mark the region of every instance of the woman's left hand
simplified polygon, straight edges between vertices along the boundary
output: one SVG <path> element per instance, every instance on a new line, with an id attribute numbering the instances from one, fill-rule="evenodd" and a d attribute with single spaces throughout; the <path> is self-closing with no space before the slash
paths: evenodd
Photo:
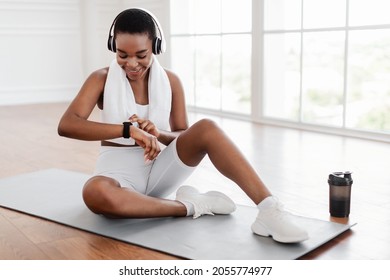
<path id="1" fill-rule="evenodd" d="M 149 120 L 140 118 L 135 114 L 133 114 L 129 119 L 130 122 L 137 122 L 140 129 L 141 129 L 147 132 L 152 135 L 153 135 L 157 138 L 159 137 L 160 133 L 158 129 L 155 125 L 154 123 Z"/>

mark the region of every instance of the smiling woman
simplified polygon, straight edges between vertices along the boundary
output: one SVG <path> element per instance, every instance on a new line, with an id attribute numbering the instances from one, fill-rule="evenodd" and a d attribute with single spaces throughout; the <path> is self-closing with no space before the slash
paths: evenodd
<path id="1" fill-rule="evenodd" d="M 125 70 L 127 77 L 130 81 L 130 82 L 145 78 L 148 73 L 147 69 L 148 70 L 152 64 L 153 60 L 151 51 L 152 43 L 150 39 L 146 36 L 138 34 L 119 33 L 116 37 L 117 51 L 117 61 L 121 68 Z"/>

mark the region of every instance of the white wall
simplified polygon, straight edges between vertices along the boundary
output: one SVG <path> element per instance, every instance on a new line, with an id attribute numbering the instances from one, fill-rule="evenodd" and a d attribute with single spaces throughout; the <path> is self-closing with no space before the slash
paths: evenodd
<path id="1" fill-rule="evenodd" d="M 94 70 L 106 66 L 116 56 L 106 48 L 109 27 L 115 16 L 123 9 L 136 6 L 148 9 L 158 17 L 165 30 L 169 30 L 169 0 L 126 0 L 20 0 L 10 1 L 0 0 L 0 105 L 70 101 L 76 94 L 86 77 Z M 169 56 L 166 54 L 159 57 L 163 65 L 169 65 Z"/>
<path id="2" fill-rule="evenodd" d="M 77 0 L 57 1 L 36 1 L 32 0 L 24 1 L 0 1 L 0 104 L 28 103 L 41 101 L 64 100 L 79 86 L 81 75 L 80 35 L 79 5 Z"/>

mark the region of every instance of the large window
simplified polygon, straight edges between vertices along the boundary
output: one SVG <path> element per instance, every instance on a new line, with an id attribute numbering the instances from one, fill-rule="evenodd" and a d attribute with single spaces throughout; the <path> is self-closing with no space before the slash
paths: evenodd
<path id="1" fill-rule="evenodd" d="M 304 123 L 349 129 L 366 130 L 389 133 L 390 129 L 390 20 L 386 13 L 390 8 L 390 1 L 384 0 L 264 0 L 264 79 L 263 108 L 264 116 Z"/>
<path id="2" fill-rule="evenodd" d="M 251 0 L 171 0 L 171 40 L 172 60 L 172 67 L 179 72 L 186 87 L 188 105 L 199 108 L 204 108 L 216 111 L 227 111 L 250 115 L 251 96 Z"/>
<path id="3" fill-rule="evenodd" d="M 186 86 L 188 104 L 193 107 L 208 109 L 221 112 L 233 112 L 245 115 L 257 120 L 278 122 L 297 126 L 330 129 L 341 132 L 354 132 L 381 135 L 387 137 L 390 132 L 390 54 L 390 1 L 386 0 L 185 0 L 171 0 L 171 33 L 172 67 L 180 73 Z"/>

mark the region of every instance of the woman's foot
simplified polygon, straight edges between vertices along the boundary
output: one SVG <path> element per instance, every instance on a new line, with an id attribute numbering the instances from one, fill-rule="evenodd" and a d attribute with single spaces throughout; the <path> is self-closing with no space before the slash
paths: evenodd
<path id="1" fill-rule="evenodd" d="M 265 236 L 271 236 L 276 241 L 283 243 L 294 243 L 301 242 L 308 239 L 308 233 L 303 229 L 297 225 L 292 221 L 292 214 L 288 212 L 283 210 L 282 204 L 273 197 L 271 196 L 265 199 L 258 205 L 259 211 L 256 219 L 251 228 L 254 233 L 258 235 Z"/>
<path id="2" fill-rule="evenodd" d="M 176 200 L 182 203 L 186 206 L 187 210 L 187 216 L 192 215 L 194 219 L 195 219 L 203 215 L 225 214 L 229 214 L 235 211 L 236 207 L 235 203 L 227 196 L 221 192 L 215 191 L 211 191 L 204 193 L 200 193 L 196 188 L 189 186 L 182 186 L 177 190 L 176 195 Z"/>

